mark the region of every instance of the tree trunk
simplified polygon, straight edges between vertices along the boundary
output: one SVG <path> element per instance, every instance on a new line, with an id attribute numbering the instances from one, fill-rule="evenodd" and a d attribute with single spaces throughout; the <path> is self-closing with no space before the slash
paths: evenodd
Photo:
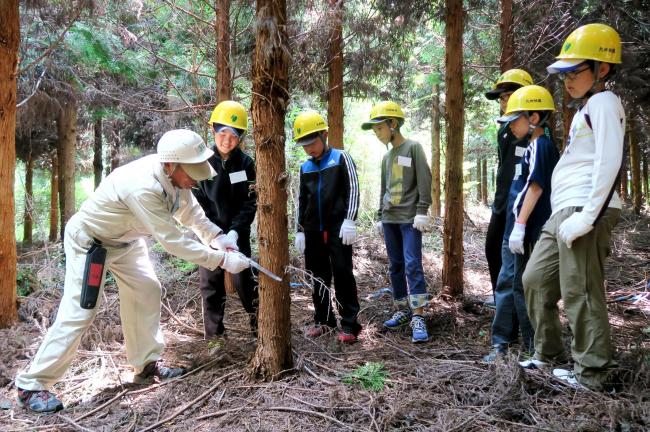
<path id="1" fill-rule="evenodd" d="M 287 212 L 287 179 L 284 143 L 286 139 L 284 126 L 286 109 L 289 102 L 288 83 L 289 51 L 286 24 L 286 0 L 258 0 L 256 4 L 256 42 L 252 66 L 252 117 L 254 126 L 253 135 L 256 146 L 257 187 L 258 201 L 258 237 L 261 265 L 286 278 L 281 282 L 276 282 L 261 273 L 259 281 L 258 344 L 249 369 L 250 375 L 269 380 L 293 366 L 290 326 L 290 293 L 285 271 L 289 263 Z"/>
<path id="2" fill-rule="evenodd" d="M 232 99 L 232 92 L 230 62 L 230 30 L 229 26 L 231 0 L 216 0 L 215 5 L 216 17 L 215 22 L 216 44 L 216 91 L 217 103 Z M 239 274 L 234 275 L 230 273 L 226 272 L 224 281 L 227 294 L 234 294 L 241 283 L 241 278 Z M 244 141 L 242 140 L 239 147 L 244 151 Z M 210 141 L 213 134 L 208 133 Z"/>
<path id="3" fill-rule="evenodd" d="M 563 96 L 562 103 L 562 122 L 563 130 L 562 137 L 561 150 L 563 151 L 567 145 L 568 138 L 571 124 L 575 111 L 568 106 L 572 99 L 563 84 L 559 84 L 562 86 L 562 92 Z"/>
<path id="4" fill-rule="evenodd" d="M 15 154 L 16 100 L 16 75 L 18 64 L 18 53 L 20 37 L 19 8 L 19 0 L 5 0 L 0 3 L 0 68 L 0 194 L 2 201 L 0 208 L 0 231 L 2 235 L 0 242 L 0 306 L 0 328 L 7 328 L 17 319 L 16 296 L 16 268 L 17 262 L 15 232 L 15 209 L 14 196 Z"/>
<path id="5" fill-rule="evenodd" d="M 463 297 L 463 160 L 464 120 L 463 66 L 463 45 L 464 13 L 462 0 L 446 0 L 446 11 L 445 16 L 446 30 L 446 54 L 445 58 L 446 70 L 446 110 L 447 138 L 446 161 L 445 202 L 442 281 L 443 290 L 448 294 L 456 298 Z"/>
<path id="6" fill-rule="evenodd" d="M 229 25 L 231 0 L 216 0 L 215 4 L 216 14 L 215 26 L 216 38 L 216 91 L 217 103 L 226 100 L 232 99 L 232 89 L 231 82 L 232 80 L 230 66 L 230 30 Z"/>
<path id="7" fill-rule="evenodd" d="M 441 115 L 440 110 L 440 84 L 436 83 L 433 89 L 433 98 L 431 112 L 431 124 L 432 122 L 431 137 L 432 141 L 431 150 L 432 157 L 431 161 L 432 183 L 431 192 L 432 190 L 432 204 L 431 211 L 433 217 L 440 217 L 441 213 L 441 199 L 440 170 L 440 119 Z"/>
<path id="8" fill-rule="evenodd" d="M 648 181 L 649 183 L 648 172 L 648 163 L 647 156 L 644 152 L 642 155 L 642 177 L 643 193 L 646 204 L 650 201 L 649 186 Z"/>
<path id="9" fill-rule="evenodd" d="M 75 172 L 76 124 L 77 117 L 76 108 L 76 104 L 73 99 L 61 104 L 62 108 L 57 119 L 58 143 L 57 147 L 59 167 L 59 203 L 61 219 L 60 230 L 60 237 L 63 241 L 65 226 L 75 211 Z"/>
<path id="10" fill-rule="evenodd" d="M 500 25 L 501 47 L 500 69 L 502 73 L 513 68 L 514 60 L 514 33 L 512 27 L 513 21 L 512 0 L 501 0 L 501 20 Z"/>
<path id="11" fill-rule="evenodd" d="M 328 77 L 329 81 L 328 100 L 328 140 L 331 146 L 336 148 L 343 149 L 344 126 L 343 89 L 343 73 L 344 69 L 343 60 L 343 48 L 342 44 L 343 36 L 343 23 L 344 9 L 343 0 L 329 0 L 330 29 L 329 46 L 329 54 Z"/>
<path id="12" fill-rule="evenodd" d="M 482 200 L 484 205 L 487 205 L 487 159 L 482 159 L 481 162 L 483 164 L 483 168 L 481 170 L 481 189 L 483 192 L 483 198 Z"/>
<path id="13" fill-rule="evenodd" d="M 635 128 L 636 122 L 632 119 L 630 119 L 629 139 L 630 157 L 631 179 L 632 203 L 633 210 L 635 214 L 640 215 L 642 204 L 641 175 L 641 166 L 639 145 L 637 137 L 637 133 Z"/>
<path id="14" fill-rule="evenodd" d="M 620 196 L 621 200 L 625 203 L 629 203 L 628 182 L 628 157 L 624 155 L 620 179 Z"/>
<path id="15" fill-rule="evenodd" d="M 58 234 L 58 204 L 59 194 L 58 163 L 57 152 L 53 151 L 51 159 L 52 168 L 51 175 L 50 211 L 49 241 L 54 242 L 57 240 Z"/>
<path id="16" fill-rule="evenodd" d="M 93 161 L 94 177 L 94 184 L 95 190 L 101 182 L 102 178 L 103 167 L 102 154 L 103 149 L 102 122 L 102 118 L 97 118 L 94 123 L 94 157 Z"/>
<path id="17" fill-rule="evenodd" d="M 33 164 L 33 159 L 30 152 L 25 162 L 25 185 L 24 208 L 23 231 L 23 240 L 22 242 L 23 246 L 28 246 L 32 244 L 33 238 Z"/>
<path id="18" fill-rule="evenodd" d="M 480 159 L 476 159 L 476 165 L 475 169 L 476 173 L 476 198 L 477 202 L 481 202 L 482 200 L 482 182 L 481 184 L 482 176 L 482 163 Z"/>
<path id="19" fill-rule="evenodd" d="M 106 167 L 106 171 L 105 175 L 107 176 L 114 170 L 119 166 L 120 161 L 119 156 L 121 144 L 119 133 L 113 132 L 113 142 L 111 143 L 109 156 L 110 162 L 109 166 Z"/>

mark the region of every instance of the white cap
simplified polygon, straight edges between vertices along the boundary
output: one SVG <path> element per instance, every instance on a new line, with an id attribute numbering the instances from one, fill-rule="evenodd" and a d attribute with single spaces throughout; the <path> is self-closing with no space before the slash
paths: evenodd
<path id="1" fill-rule="evenodd" d="M 195 164 L 189 164 L 181 163 L 180 165 L 184 172 L 194 180 L 197 181 L 201 181 L 210 179 L 216 176 L 217 174 L 213 167 L 212 167 L 208 161 Z"/>
<path id="2" fill-rule="evenodd" d="M 169 162 L 193 164 L 207 161 L 214 153 L 212 150 L 208 149 L 203 140 L 198 134 L 190 130 L 184 129 L 176 129 L 165 132 L 158 142 L 157 148 L 157 152 L 160 162 Z"/>

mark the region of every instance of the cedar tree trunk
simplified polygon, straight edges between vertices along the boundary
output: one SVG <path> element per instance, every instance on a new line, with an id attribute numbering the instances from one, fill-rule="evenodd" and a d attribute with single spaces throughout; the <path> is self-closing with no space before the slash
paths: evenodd
<path id="1" fill-rule="evenodd" d="M 329 56 L 328 77 L 329 81 L 328 102 L 328 140 L 331 146 L 336 148 L 343 149 L 344 145 L 343 139 L 344 131 L 343 90 L 343 69 L 344 71 L 343 58 L 342 36 L 343 30 L 343 0 L 329 0 L 329 22 L 330 26 L 329 49 Z"/>
<path id="2" fill-rule="evenodd" d="M 431 148 L 431 153 L 432 157 L 431 162 L 432 184 L 431 190 L 432 192 L 432 216 L 436 217 L 440 217 L 441 213 L 441 196 L 440 173 L 440 119 L 441 115 L 440 108 L 440 84 L 436 83 L 433 90 L 433 97 L 431 113 L 431 121 L 432 125 L 431 136 L 432 143 Z"/>
<path id="3" fill-rule="evenodd" d="M 259 281 L 258 343 L 249 371 L 251 375 L 264 379 L 271 379 L 286 370 L 292 368 L 293 362 L 291 347 L 290 316 L 290 293 L 285 271 L 289 263 L 288 244 L 287 200 L 288 181 L 285 163 L 285 113 L 289 101 L 288 86 L 288 70 L 290 59 L 286 23 L 286 0 L 258 0 L 256 4 L 256 40 L 252 66 L 252 115 L 254 128 L 253 133 L 256 149 L 258 209 L 258 234 L 261 265 L 284 277 L 283 282 L 276 282 L 261 273 Z"/>
<path id="4" fill-rule="evenodd" d="M 459 298 L 463 295 L 463 163 L 464 117 L 463 68 L 463 35 L 464 21 L 463 0 L 446 0 L 446 11 L 445 16 L 446 30 L 446 54 L 445 58 L 446 70 L 446 109 L 447 139 L 446 162 L 445 201 L 445 215 L 443 237 L 443 257 L 442 280 L 443 290 L 452 297 Z"/>
<path id="5" fill-rule="evenodd" d="M 75 171 L 76 125 L 77 117 L 75 100 L 71 99 L 61 104 L 61 110 L 57 119 L 58 143 L 57 147 L 59 167 L 59 203 L 61 219 L 60 230 L 60 237 L 63 241 L 64 236 L 65 226 L 75 211 Z"/>
<path id="6" fill-rule="evenodd" d="M 16 267 L 15 214 L 14 191 L 15 161 L 16 94 L 17 90 L 16 76 L 18 64 L 18 53 L 20 37 L 19 8 L 19 0 L 3 0 L 0 4 L 0 58 L 0 194 L 2 201 L 0 208 L 0 231 L 2 235 L 0 242 L 0 306 L 0 328 L 7 328 L 17 319 L 16 296 Z"/>
<path id="7" fill-rule="evenodd" d="M 53 151 L 51 158 L 51 183 L 50 206 L 49 241 L 54 242 L 57 240 L 58 234 L 58 220 L 59 216 L 58 209 L 59 189 L 58 168 L 59 170 L 57 152 Z"/>

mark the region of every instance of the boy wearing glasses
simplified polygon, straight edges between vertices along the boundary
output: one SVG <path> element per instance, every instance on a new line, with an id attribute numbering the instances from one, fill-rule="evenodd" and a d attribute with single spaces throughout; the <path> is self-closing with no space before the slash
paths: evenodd
<path id="1" fill-rule="evenodd" d="M 511 182 L 514 176 L 516 163 L 522 156 L 527 144 L 523 142 L 517 147 L 517 142 L 521 141 L 513 135 L 507 123 L 500 125 L 497 135 L 498 151 L 498 170 L 496 176 L 496 188 L 492 208 L 492 212 L 486 235 L 485 250 L 494 297 L 496 297 L 496 283 L 502 264 L 502 242 L 505 234 L 506 218 L 506 209 Z M 485 93 L 485 97 L 489 100 L 498 100 L 500 107 L 500 116 L 505 113 L 509 97 L 516 90 L 524 86 L 533 84 L 531 76 L 525 71 L 521 69 L 510 69 L 502 74 L 495 83 L 493 89 Z"/>
<path id="2" fill-rule="evenodd" d="M 370 119 L 362 124 L 362 130 L 372 130 L 380 141 L 387 146 L 389 142 L 393 146 L 383 157 L 381 171 L 381 189 L 378 215 L 380 220 L 376 226 L 377 232 L 383 232 L 390 265 L 390 275 L 396 311 L 391 318 L 384 322 L 384 327 L 390 330 L 395 330 L 407 325 L 412 328 L 412 343 L 419 343 L 428 341 L 428 334 L 423 314 L 423 310 L 429 298 L 427 293 L 422 264 L 422 232 L 429 224 L 428 208 L 431 204 L 431 172 L 424 151 L 419 143 L 405 138 L 401 133 L 400 129 L 404 122 L 404 115 L 400 106 L 393 101 L 382 101 L 371 108 Z"/>
<path id="3" fill-rule="evenodd" d="M 611 233 L 620 216 L 621 203 L 615 191 L 623 154 L 625 115 L 620 99 L 613 93 L 605 89 L 605 83 L 612 75 L 615 65 L 621 63 L 621 44 L 619 34 L 609 26 L 601 24 L 588 24 L 572 32 L 565 41 L 555 63 L 547 68 L 550 74 L 560 73 L 566 89 L 579 106 L 572 122 L 566 147 L 553 173 L 551 201 L 552 215 L 544 227 L 523 276 L 527 306 L 535 332 L 535 354 L 533 358 L 520 364 L 525 367 L 539 367 L 563 358 L 564 354 L 557 302 L 562 299 L 573 337 L 571 351 L 574 364 L 573 371 L 555 368 L 554 375 L 574 386 L 583 385 L 597 391 L 608 388 L 609 373 L 616 365 L 613 355 L 605 294 L 603 269 L 605 259 L 609 252 Z"/>
<path id="4" fill-rule="evenodd" d="M 256 211 L 256 194 L 254 186 L 256 175 L 253 159 L 238 147 L 248 127 L 247 111 L 240 103 L 233 101 L 223 101 L 214 108 L 209 122 L 212 126 L 215 146 L 213 156 L 208 160 L 217 174 L 213 179 L 200 182 L 193 190 L 195 197 L 204 210 L 208 219 L 222 227 L 232 241 L 246 257 L 251 257 L 250 235 L 251 227 Z M 199 266 L 200 290 L 202 298 L 205 338 L 209 339 L 224 333 L 225 329 L 223 323 L 226 299 L 225 282 L 225 272 L 221 269 L 211 270 Z M 233 278 L 233 284 L 245 310 L 249 315 L 250 328 L 255 333 L 257 329 L 257 304 L 258 294 L 252 271 L 247 268 L 237 279 Z"/>

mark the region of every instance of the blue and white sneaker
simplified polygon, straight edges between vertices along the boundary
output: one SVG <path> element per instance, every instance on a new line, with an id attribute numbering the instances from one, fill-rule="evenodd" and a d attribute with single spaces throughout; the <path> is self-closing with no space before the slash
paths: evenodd
<path id="1" fill-rule="evenodd" d="M 410 310 L 400 310 L 395 312 L 391 318 L 387 320 L 383 323 L 384 327 L 391 330 L 395 330 L 408 325 L 411 319 L 412 314 Z"/>
<path id="2" fill-rule="evenodd" d="M 413 315 L 411 320 L 410 325 L 412 329 L 412 342 L 417 343 L 428 342 L 428 335 L 425 321 L 423 317 L 419 315 Z"/>

